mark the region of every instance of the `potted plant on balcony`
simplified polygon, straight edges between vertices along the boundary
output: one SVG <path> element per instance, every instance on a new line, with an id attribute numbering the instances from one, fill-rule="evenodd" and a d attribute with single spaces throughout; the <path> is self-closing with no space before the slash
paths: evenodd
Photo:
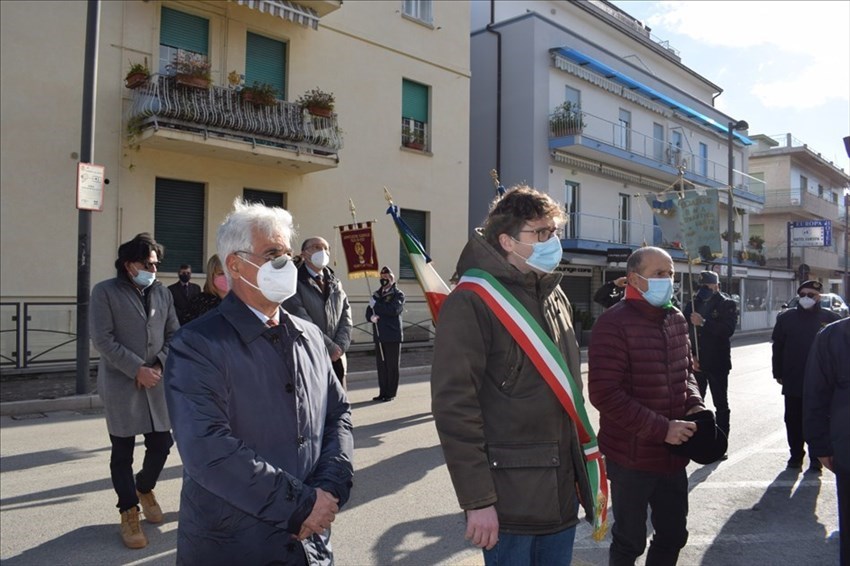
<path id="1" fill-rule="evenodd" d="M 566 101 L 555 108 L 554 113 L 549 117 L 550 131 L 551 135 L 557 137 L 567 135 L 574 135 L 580 133 L 586 124 L 583 121 L 580 108 L 569 101 Z"/>
<path id="2" fill-rule="evenodd" d="M 301 107 L 307 109 L 309 113 L 315 116 L 328 117 L 332 117 L 334 108 L 335 100 L 333 93 L 329 93 L 317 88 L 310 90 L 299 96 L 296 102 Z"/>
<path id="3" fill-rule="evenodd" d="M 409 125 L 405 124 L 402 129 L 402 143 L 405 147 L 421 151 L 425 149 L 424 130 L 414 128 Z"/>
<path id="4" fill-rule="evenodd" d="M 147 66 L 147 58 L 145 58 L 144 64 L 140 63 L 131 63 L 130 69 L 125 77 L 125 86 L 129 89 L 134 89 L 139 87 L 146 83 L 150 76 L 150 72 Z"/>
<path id="5" fill-rule="evenodd" d="M 187 51 L 179 50 L 169 66 L 169 70 L 172 71 L 174 77 L 177 84 L 194 88 L 207 89 L 209 86 L 211 78 L 210 71 L 211 66 L 206 57 L 201 54 Z"/>
<path id="6" fill-rule="evenodd" d="M 755 250 L 762 250 L 764 245 L 764 238 L 757 235 L 754 235 L 750 237 L 748 242 L 750 247 Z"/>
<path id="7" fill-rule="evenodd" d="M 277 90 L 271 85 L 267 83 L 260 83 L 255 81 L 252 86 L 244 87 L 240 92 L 242 100 L 247 103 L 251 103 L 258 106 L 272 106 L 276 104 L 277 98 Z"/>

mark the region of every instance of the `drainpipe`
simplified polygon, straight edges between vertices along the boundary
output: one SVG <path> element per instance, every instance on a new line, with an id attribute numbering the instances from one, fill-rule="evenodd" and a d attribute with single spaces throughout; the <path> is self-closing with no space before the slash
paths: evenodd
<path id="1" fill-rule="evenodd" d="M 497 58 L 496 111 L 496 146 L 495 167 L 500 179 L 502 178 L 501 161 L 501 118 L 502 64 L 502 37 L 500 32 L 494 30 L 493 26 L 495 22 L 495 0 L 490 0 L 490 22 L 487 26 L 487 31 L 497 36 Z"/>

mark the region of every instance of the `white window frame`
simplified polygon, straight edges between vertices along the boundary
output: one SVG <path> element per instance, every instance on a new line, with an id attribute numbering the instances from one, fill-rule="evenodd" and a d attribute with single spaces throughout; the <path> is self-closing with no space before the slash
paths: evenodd
<path id="1" fill-rule="evenodd" d="M 433 23 L 433 0 L 402 0 L 402 13 L 403 15 L 412 19 L 427 23 L 429 25 Z"/>

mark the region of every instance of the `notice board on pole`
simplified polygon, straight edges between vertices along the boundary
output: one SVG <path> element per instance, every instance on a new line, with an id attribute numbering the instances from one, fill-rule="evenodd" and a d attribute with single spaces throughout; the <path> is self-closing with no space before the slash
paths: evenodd
<path id="1" fill-rule="evenodd" d="M 105 166 L 86 163 L 78 163 L 76 207 L 81 210 L 103 211 L 103 201 L 105 170 Z"/>

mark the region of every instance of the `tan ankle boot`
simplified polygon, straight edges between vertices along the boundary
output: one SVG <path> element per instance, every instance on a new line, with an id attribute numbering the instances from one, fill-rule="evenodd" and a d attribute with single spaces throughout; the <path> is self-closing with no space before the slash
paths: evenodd
<path id="1" fill-rule="evenodd" d="M 145 494 L 137 491 L 137 495 L 142 508 L 143 513 L 147 522 L 154 524 L 161 523 L 163 519 L 163 515 L 162 510 L 156 499 L 153 491 Z"/>
<path id="2" fill-rule="evenodd" d="M 143 548 L 149 543 L 141 528 L 138 509 L 134 507 L 121 513 L 121 536 L 126 547 L 133 549 L 138 549 Z"/>

